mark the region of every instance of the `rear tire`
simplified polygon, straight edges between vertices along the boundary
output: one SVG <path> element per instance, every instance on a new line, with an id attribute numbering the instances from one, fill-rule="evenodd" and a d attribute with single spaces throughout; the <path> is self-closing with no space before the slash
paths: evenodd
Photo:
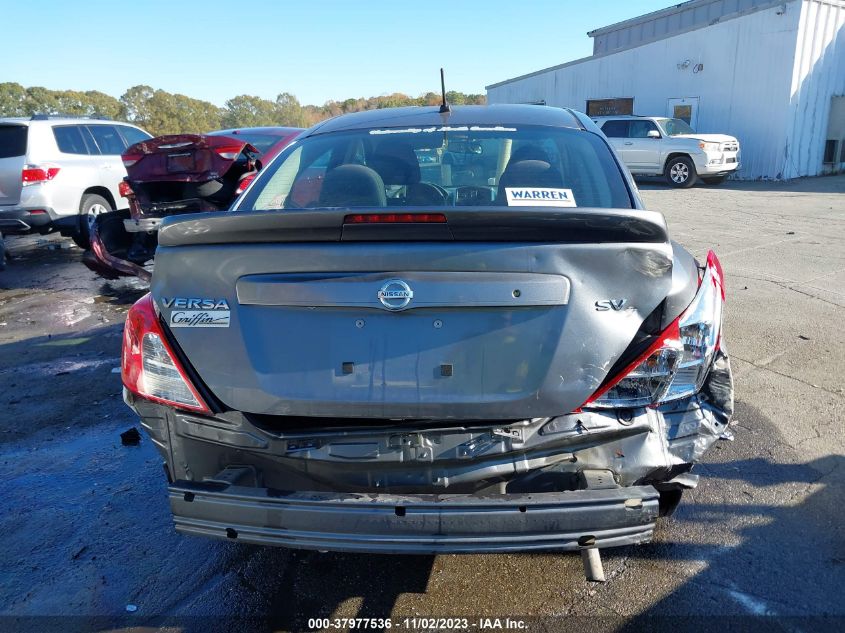
<path id="1" fill-rule="evenodd" d="M 86 250 L 90 248 L 90 233 L 98 215 L 113 211 L 112 207 L 108 200 L 97 194 L 84 194 L 81 200 L 80 207 L 79 228 L 71 237 L 76 245 Z"/>
<path id="2" fill-rule="evenodd" d="M 693 186 L 697 179 L 697 174 L 693 162 L 685 156 L 678 156 L 669 160 L 665 169 L 665 178 L 669 185 L 678 188 L 688 188 Z"/>
<path id="3" fill-rule="evenodd" d="M 721 184 L 726 180 L 727 176 L 723 176 L 709 177 L 702 177 L 703 182 L 709 185 L 717 185 Z"/>

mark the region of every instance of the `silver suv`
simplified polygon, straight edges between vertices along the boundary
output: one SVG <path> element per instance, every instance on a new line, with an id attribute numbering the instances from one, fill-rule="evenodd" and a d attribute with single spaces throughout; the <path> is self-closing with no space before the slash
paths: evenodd
<path id="1" fill-rule="evenodd" d="M 664 176 L 669 185 L 684 188 L 693 186 L 699 178 L 708 184 L 719 184 L 740 167 L 740 153 L 739 142 L 735 137 L 721 134 L 703 134 L 695 132 L 686 122 L 681 119 L 627 115 L 621 116 L 597 117 L 593 119 L 600 128 L 632 174 L 636 176 Z"/>
<path id="2" fill-rule="evenodd" d="M 119 183 L 127 175 L 120 156 L 129 145 L 151 138 L 148 133 L 132 125 L 105 120 L 36 115 L 31 118 L 0 118 L 0 233 L 49 232 L 56 229 L 85 249 L 89 246 L 89 230 L 97 214 L 129 206 L 118 190 Z"/>

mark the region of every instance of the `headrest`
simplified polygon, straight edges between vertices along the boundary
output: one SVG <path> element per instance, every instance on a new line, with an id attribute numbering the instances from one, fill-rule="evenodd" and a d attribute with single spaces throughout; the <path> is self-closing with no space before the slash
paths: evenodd
<path id="1" fill-rule="evenodd" d="M 346 164 L 337 167 L 327 172 L 323 182 L 318 205 L 325 207 L 386 207 L 386 198 L 384 184 L 380 176 L 371 168 L 356 164 Z"/>
<path id="2" fill-rule="evenodd" d="M 402 142 L 383 140 L 374 153 L 368 160 L 368 165 L 374 169 L 381 177 L 385 185 L 409 185 L 421 181 L 419 163 L 415 153 L 411 146 Z"/>
<path id="3" fill-rule="evenodd" d="M 514 151 L 509 159 L 511 163 L 521 162 L 527 160 L 537 160 L 549 163 L 551 162 L 547 152 L 537 145 L 530 144 L 528 145 L 523 145 Z"/>
<path id="4" fill-rule="evenodd" d="M 563 187 L 563 180 L 559 171 L 551 166 L 548 162 L 539 160 L 521 160 L 516 162 L 510 160 L 499 181 L 497 201 L 505 201 L 505 187 L 538 187 L 559 188 Z"/>

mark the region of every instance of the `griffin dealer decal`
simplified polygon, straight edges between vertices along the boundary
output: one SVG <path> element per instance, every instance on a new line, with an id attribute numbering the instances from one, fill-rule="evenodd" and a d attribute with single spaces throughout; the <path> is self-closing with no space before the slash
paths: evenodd
<path id="1" fill-rule="evenodd" d="M 168 321 L 169 327 L 230 327 L 230 311 L 228 303 L 225 299 L 193 298 L 164 298 L 162 300 L 164 307 L 171 309 Z"/>

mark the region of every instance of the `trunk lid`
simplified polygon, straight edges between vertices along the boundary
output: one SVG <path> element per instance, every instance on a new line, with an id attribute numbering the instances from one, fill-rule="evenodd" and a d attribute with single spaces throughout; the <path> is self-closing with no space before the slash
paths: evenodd
<path id="1" fill-rule="evenodd" d="M 435 228 L 403 226 L 349 227 L 340 211 L 205 214 L 164 222 L 151 290 L 164 321 L 203 383 L 226 407 L 257 414 L 346 418 L 503 420 L 560 415 L 576 409 L 593 393 L 634 337 L 644 318 L 664 300 L 671 287 L 672 252 L 662 215 L 643 210 L 449 210 L 447 224 Z M 597 302 L 615 301 L 619 309 L 598 310 Z"/>
<path id="2" fill-rule="evenodd" d="M 138 143 L 129 147 L 124 154 L 124 158 L 130 157 L 137 160 L 126 168 L 130 182 L 203 182 L 222 177 L 241 159 L 241 155 L 245 152 L 258 156 L 257 150 L 248 143 L 240 139 L 224 136 L 183 134 L 161 136 Z"/>
<path id="3" fill-rule="evenodd" d="M 171 213 L 190 213 L 200 211 L 212 211 L 227 208 L 235 197 L 240 179 L 254 170 L 258 151 L 244 140 L 225 136 L 182 134 L 156 137 L 129 147 L 123 155 L 132 192 L 130 203 L 134 217 L 149 216 L 161 216 Z"/>
<path id="4" fill-rule="evenodd" d="M 0 205 L 15 205 L 19 203 L 22 189 L 22 170 L 24 166 L 27 145 L 28 129 L 26 125 L 4 123 L 0 122 Z"/>

